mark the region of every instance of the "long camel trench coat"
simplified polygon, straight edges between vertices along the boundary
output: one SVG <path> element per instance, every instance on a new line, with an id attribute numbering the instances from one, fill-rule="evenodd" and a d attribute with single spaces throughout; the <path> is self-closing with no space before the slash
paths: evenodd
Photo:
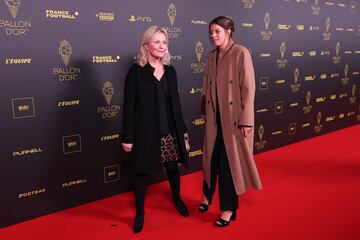
<path id="1" fill-rule="evenodd" d="M 253 150 L 254 130 L 246 137 L 242 136 L 240 129 L 243 126 L 254 127 L 254 121 L 255 76 L 251 57 L 248 50 L 244 47 L 238 44 L 231 42 L 227 48 L 222 58 L 217 62 L 217 49 L 213 50 L 208 57 L 202 87 L 201 108 L 206 120 L 203 154 L 203 169 L 205 182 L 210 186 L 210 181 L 211 157 L 217 133 L 216 114 L 216 96 L 218 96 L 218 101 L 221 119 L 224 142 L 229 163 L 230 169 L 236 192 L 238 195 L 244 193 L 250 187 L 261 190 L 262 186 L 253 156 Z"/>

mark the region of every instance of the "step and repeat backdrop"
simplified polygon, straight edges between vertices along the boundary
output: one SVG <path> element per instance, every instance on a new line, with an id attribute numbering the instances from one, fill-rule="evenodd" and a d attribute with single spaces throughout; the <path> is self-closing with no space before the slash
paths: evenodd
<path id="1" fill-rule="evenodd" d="M 175 0 L 132 0 L 79 1 L 1 0 L 0 5 L 0 97 L 1 143 L 0 158 L 1 194 L 0 225 L 5 226 L 46 214 L 130 190 L 132 179 L 128 156 L 121 151 L 122 105 L 124 78 L 137 52 L 142 34 L 150 25 L 160 25 L 169 31 L 172 62 L 177 71 L 183 110 L 191 139 L 190 167 L 182 173 L 200 170 L 201 164 L 204 123 L 199 110 L 201 86 L 207 54 L 212 48 L 208 35 L 208 23 L 216 16 L 223 15 L 231 17 L 236 25 L 236 41 L 250 49 L 254 63 L 257 89 L 256 100 L 255 154 L 360 123 L 360 5 L 360 1 L 260 0 L 201 0 L 197 1 Z M 156 181 L 165 177 L 162 173 L 152 179 Z"/>

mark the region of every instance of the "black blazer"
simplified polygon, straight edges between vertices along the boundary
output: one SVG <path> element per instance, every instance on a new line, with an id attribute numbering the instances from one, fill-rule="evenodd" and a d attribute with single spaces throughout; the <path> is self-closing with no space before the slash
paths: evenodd
<path id="1" fill-rule="evenodd" d="M 160 133 L 158 101 L 157 91 L 153 74 L 154 69 L 149 63 L 143 67 L 137 64 L 131 66 L 126 77 L 124 93 L 124 107 L 123 120 L 122 143 L 134 143 L 131 153 L 132 161 L 135 173 L 152 173 L 161 169 L 160 154 Z M 183 117 L 178 90 L 177 78 L 175 68 L 171 66 L 164 65 L 165 73 L 166 78 L 170 95 L 170 100 L 171 116 L 174 120 L 176 135 L 179 144 L 180 154 L 180 162 L 187 165 L 187 155 L 183 135 L 187 132 Z"/>

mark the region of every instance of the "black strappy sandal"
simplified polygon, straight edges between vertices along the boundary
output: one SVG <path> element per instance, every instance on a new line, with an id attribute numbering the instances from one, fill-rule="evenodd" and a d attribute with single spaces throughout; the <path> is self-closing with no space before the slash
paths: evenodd
<path id="1" fill-rule="evenodd" d="M 234 220 L 232 221 L 236 220 L 236 211 L 233 211 L 232 215 L 231 216 L 229 221 L 227 221 L 222 218 L 221 217 L 217 219 L 215 223 L 217 225 L 215 226 L 221 227 L 225 227 L 229 225 L 231 220 Z"/>

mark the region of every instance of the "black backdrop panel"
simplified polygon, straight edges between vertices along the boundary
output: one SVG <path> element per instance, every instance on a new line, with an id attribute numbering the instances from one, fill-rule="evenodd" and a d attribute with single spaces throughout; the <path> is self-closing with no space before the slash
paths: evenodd
<path id="1" fill-rule="evenodd" d="M 360 53 L 360 30 L 359 1 L 330 1 L 290 0 L 262 1 L 258 0 L 190 1 L 143 0 L 123 1 L 118 0 L 94 1 L 37 1 L 5 0 L 0 3 L 0 76 L 1 142 L 0 159 L 1 193 L 0 226 L 8 225 L 112 195 L 131 189 L 131 172 L 129 168 L 129 157 L 120 149 L 123 87 L 125 74 L 134 60 L 142 34 L 150 25 L 159 25 L 167 29 L 171 38 L 170 49 L 173 64 L 177 70 L 183 110 L 191 139 L 190 168 L 183 173 L 199 170 L 201 166 L 202 147 L 204 123 L 199 112 L 201 84 L 207 54 L 212 48 L 208 38 L 208 22 L 219 14 L 231 17 L 236 25 L 236 40 L 251 50 L 255 68 L 257 89 L 256 102 L 255 154 L 360 123 L 359 91 Z M 153 182 L 164 178 L 164 173 L 153 176 Z"/>

